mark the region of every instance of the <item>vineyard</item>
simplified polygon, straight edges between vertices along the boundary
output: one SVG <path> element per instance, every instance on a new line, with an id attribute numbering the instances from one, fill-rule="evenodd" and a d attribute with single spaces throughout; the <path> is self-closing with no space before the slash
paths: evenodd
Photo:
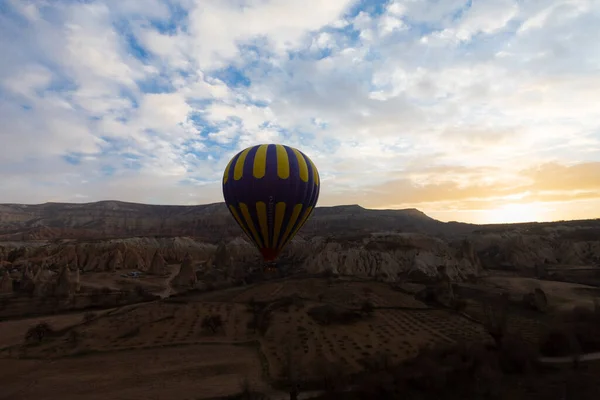
<path id="1" fill-rule="evenodd" d="M 488 340 L 487 335 L 481 326 L 449 311 L 432 309 L 407 294 L 395 291 L 382 283 L 342 281 L 333 283 L 323 279 L 305 279 L 264 283 L 246 288 L 196 295 L 171 301 L 160 301 L 126 307 L 86 321 L 40 344 L 26 349 L 26 357 L 58 357 L 90 353 L 124 351 L 179 346 L 204 345 L 254 345 L 263 358 L 265 374 L 274 378 L 282 376 L 291 363 L 305 374 L 318 371 L 317 365 L 334 364 L 348 372 L 359 371 L 366 360 L 383 355 L 393 362 L 398 362 L 415 356 L 421 348 L 460 340 L 477 341 Z M 359 314 L 352 323 L 321 324 L 311 316 L 312 309 L 327 307 L 338 312 Z M 374 308 L 366 315 L 359 310 L 367 302 Z M 218 318 L 218 324 L 211 328 L 206 322 L 207 318 Z M 250 304 L 262 304 L 262 311 L 253 311 Z M 264 321 L 261 329 L 257 320 Z"/>
<path id="2" fill-rule="evenodd" d="M 122 306 L 111 309 L 2 322 L 0 338 L 0 359 L 46 359 L 61 360 L 70 365 L 80 359 L 110 357 L 125 365 L 124 357 L 153 357 L 147 363 L 153 369 L 140 372 L 138 367 L 126 367 L 128 373 L 148 379 L 162 367 L 168 370 L 187 378 L 195 388 L 201 380 L 207 388 L 214 382 L 230 382 L 224 385 L 238 385 L 249 365 L 254 365 L 250 379 L 258 386 L 282 379 L 292 371 L 301 378 L 312 379 L 334 370 L 344 374 L 358 372 L 368 363 L 379 362 L 398 363 L 415 357 L 422 349 L 440 344 L 490 342 L 491 338 L 484 329 L 487 299 L 465 298 L 465 316 L 456 311 L 428 306 L 410 294 L 382 283 L 355 280 L 306 278 L 274 281 L 204 293 L 192 292 L 161 300 Z M 507 322 L 507 331 L 517 333 L 533 344 L 537 344 L 545 327 L 545 318 L 532 311 L 512 309 Z M 25 339 L 25 334 L 32 326 L 43 330 Z"/>

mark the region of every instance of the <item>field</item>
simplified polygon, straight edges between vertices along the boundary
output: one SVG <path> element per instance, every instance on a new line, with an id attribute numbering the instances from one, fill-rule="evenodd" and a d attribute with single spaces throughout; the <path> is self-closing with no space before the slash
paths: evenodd
<path id="1" fill-rule="evenodd" d="M 223 396 L 239 390 L 241 381 L 246 378 L 255 387 L 263 389 L 260 373 L 260 365 L 254 349 L 238 346 L 198 345 L 183 347 L 155 348 L 148 350 L 113 352 L 50 361 L 42 360 L 22 360 L 0 359 L 0 368 L 4 372 L 0 377 L 1 399 L 99 399 L 193 399 Z"/>
<path id="2" fill-rule="evenodd" d="M 423 348 L 453 342 L 487 342 L 491 340 L 481 324 L 484 312 L 481 301 L 468 301 L 466 312 L 474 318 L 468 318 L 455 311 L 429 307 L 409 294 L 394 290 L 388 284 L 340 279 L 307 278 L 281 280 L 205 293 L 190 293 L 151 302 L 124 306 L 92 313 L 82 313 L 0 322 L 0 366 L 11 373 L 0 378 L 3 393 L 13 393 L 11 398 L 38 398 L 45 390 L 57 398 L 198 399 L 232 394 L 240 391 L 240 383 L 246 378 L 254 388 L 273 393 L 269 383 L 283 379 L 293 370 L 296 375 L 309 380 L 320 376 L 332 368 L 344 373 L 359 372 L 369 360 L 385 358 L 395 363 L 412 358 Z M 531 313 L 516 313 L 509 320 L 509 329 L 522 333 L 533 342 L 537 342 L 544 321 Z M 23 344 L 26 330 L 41 322 L 47 322 L 53 330 L 37 343 Z M 205 321 L 218 316 L 219 323 L 211 327 Z M 495 285 L 506 285 L 506 281 L 494 281 Z M 513 283 L 511 287 L 518 291 L 520 286 Z M 30 379 L 38 383 L 27 384 Z"/>
<path id="3" fill-rule="evenodd" d="M 164 276 L 159 276 L 143 274 L 139 277 L 135 278 L 121 276 L 124 274 L 128 274 L 136 270 L 121 269 L 113 272 L 100 272 L 84 273 L 80 275 L 80 285 L 87 290 L 106 288 L 113 290 L 124 290 L 131 289 L 136 286 L 144 287 L 148 292 L 160 295 L 169 291 L 169 281 L 179 272 L 180 266 L 179 264 L 166 265 L 166 272 Z"/>
<path id="4" fill-rule="evenodd" d="M 127 381 L 134 372 L 127 366 L 133 356 L 155 360 L 155 368 L 177 362 L 179 352 L 198 362 L 207 363 L 206 370 L 214 375 L 210 378 L 218 382 L 229 376 L 228 390 L 235 392 L 244 376 L 241 365 L 226 363 L 237 353 L 246 364 L 257 363 L 259 373 L 253 379 L 259 386 L 268 380 L 282 377 L 291 362 L 300 373 L 309 377 L 321 365 L 334 364 L 348 372 L 359 371 L 364 360 L 386 353 L 394 362 L 415 356 L 420 348 L 442 342 L 449 343 L 457 339 L 486 340 L 486 335 L 480 326 L 451 312 L 431 309 L 409 295 L 391 290 L 386 284 L 345 281 L 330 282 L 324 279 L 304 279 L 279 281 L 210 293 L 186 296 L 107 310 L 95 315 L 74 314 L 1 323 L 0 347 L 4 365 L 29 363 L 33 360 L 52 360 L 53 368 L 68 371 L 75 369 L 86 371 L 79 364 L 108 362 L 113 359 L 127 371 L 122 380 Z M 308 314 L 312 308 L 325 305 L 356 313 L 366 300 L 375 307 L 371 313 L 350 324 L 321 325 Z M 253 315 L 248 303 L 276 304 L 282 298 L 295 298 L 288 306 L 272 308 L 268 326 L 262 333 L 251 327 Z M 56 332 L 37 345 L 21 346 L 26 329 L 42 321 L 48 322 Z M 219 314 L 223 325 L 214 332 L 202 326 L 203 318 Z M 84 375 L 79 384 L 85 390 L 89 376 Z M 219 395 L 218 390 L 206 391 L 206 397 Z M 146 369 L 136 375 L 144 376 L 151 373 Z M 51 367 L 45 366 L 35 370 L 41 371 Z M 143 361 L 150 366 L 153 361 Z M 19 385 L 15 381 L 8 386 Z"/>
<path id="5" fill-rule="evenodd" d="M 549 304 L 556 309 L 570 309 L 576 306 L 583 306 L 588 307 L 593 305 L 594 299 L 600 297 L 600 289 L 595 287 L 581 284 L 555 281 L 541 280 L 531 278 L 517 277 L 489 277 L 484 280 L 484 282 L 501 289 L 506 290 L 515 296 L 521 296 L 537 287 L 541 288 L 549 297 Z"/>

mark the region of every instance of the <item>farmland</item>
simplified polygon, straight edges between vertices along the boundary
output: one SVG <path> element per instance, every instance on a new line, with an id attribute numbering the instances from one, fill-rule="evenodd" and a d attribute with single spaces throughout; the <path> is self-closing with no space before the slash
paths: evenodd
<path id="1" fill-rule="evenodd" d="M 51 360 L 55 371 L 81 371 L 80 384 L 91 378 L 91 363 L 114 364 L 113 380 L 137 379 L 145 389 L 134 393 L 123 384 L 111 386 L 109 395 L 143 399 L 149 382 L 164 366 L 166 379 L 178 379 L 192 389 L 204 383 L 199 399 L 234 393 L 239 390 L 240 382 L 247 380 L 255 387 L 267 392 L 272 391 L 270 383 L 285 380 L 291 372 L 303 379 L 316 379 L 326 369 L 335 368 L 338 373 L 349 374 L 360 372 L 369 360 L 385 358 L 390 363 L 397 364 L 415 357 L 424 348 L 461 342 L 488 343 L 492 340 L 480 322 L 485 316 L 484 303 L 475 297 L 467 301 L 465 317 L 458 312 L 425 304 L 410 294 L 394 289 L 389 284 L 345 279 L 306 278 L 277 280 L 211 292 L 190 292 L 164 299 L 100 311 L 3 322 L 1 326 L 0 355 L 3 364 L 26 369 L 35 363 L 35 370 L 44 371 L 48 368 L 45 360 Z M 534 313 L 512 313 L 508 323 L 508 331 L 517 332 L 536 344 L 546 322 Z M 46 322 L 51 329 L 38 342 L 22 342 L 28 328 Z M 167 398 L 168 382 L 164 387 L 155 389 L 156 398 Z M 23 387 L 23 381 L 3 379 L 9 388 Z M 20 398 L 33 398 L 37 395 L 34 387 L 29 389 Z M 143 367 L 132 366 L 135 359 Z"/>

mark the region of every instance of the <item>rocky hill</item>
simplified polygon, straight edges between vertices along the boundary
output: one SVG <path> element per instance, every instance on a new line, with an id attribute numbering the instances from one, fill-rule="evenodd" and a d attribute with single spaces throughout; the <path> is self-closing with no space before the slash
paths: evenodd
<path id="1" fill-rule="evenodd" d="M 411 276 L 436 276 L 442 271 L 455 281 L 478 275 L 487 269 L 500 269 L 523 272 L 528 275 L 540 274 L 540 270 L 564 266 L 585 267 L 600 271 L 600 220 L 478 226 L 454 222 L 444 223 L 431 218 L 417 210 L 370 210 L 357 206 L 318 207 L 310 221 L 287 247 L 278 261 L 280 267 L 298 269 L 313 273 L 326 272 L 377 278 L 382 280 L 393 281 Z M 196 284 L 194 273 L 201 270 L 208 271 L 208 280 L 232 282 L 241 279 L 254 267 L 262 267 L 262 262 L 254 246 L 247 242 L 223 203 L 195 206 L 159 206 L 108 201 L 86 204 L 0 205 L 0 264 L 8 270 L 39 266 L 57 271 L 65 265 L 84 272 L 95 271 L 137 270 L 160 275 L 168 264 L 182 264 L 182 271 L 176 281 L 183 285 Z"/>
<path id="2" fill-rule="evenodd" d="M 14 241 L 74 238 L 81 239 L 122 238 L 136 236 L 190 236 L 214 242 L 227 238 L 233 238 L 239 234 L 239 229 L 223 203 L 193 206 L 150 205 L 112 201 L 102 201 L 82 204 L 48 203 L 38 205 L 6 204 L 0 205 L 0 241 Z M 356 205 L 318 208 L 301 232 L 308 236 L 319 235 L 332 236 L 383 231 L 417 232 L 437 235 L 472 231 L 475 225 L 456 223 L 444 223 L 431 218 L 416 209 L 398 210 L 368 210 Z"/>

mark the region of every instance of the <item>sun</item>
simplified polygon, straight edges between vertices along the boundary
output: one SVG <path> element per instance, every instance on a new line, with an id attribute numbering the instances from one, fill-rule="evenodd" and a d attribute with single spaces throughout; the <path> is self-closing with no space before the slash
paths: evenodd
<path id="1" fill-rule="evenodd" d="M 530 222 L 539 221 L 542 216 L 542 210 L 538 204 L 526 203 L 510 203 L 497 208 L 486 211 L 486 220 L 490 223 L 507 223 Z"/>

